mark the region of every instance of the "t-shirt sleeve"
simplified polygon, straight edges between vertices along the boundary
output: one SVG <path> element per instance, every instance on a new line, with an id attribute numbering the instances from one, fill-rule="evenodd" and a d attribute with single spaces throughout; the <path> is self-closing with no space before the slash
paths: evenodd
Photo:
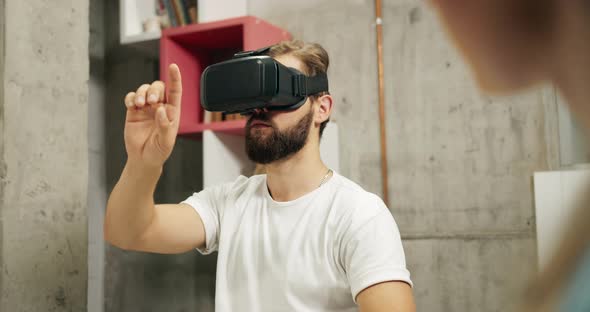
<path id="1" fill-rule="evenodd" d="M 209 254 L 217 250 L 220 227 L 220 214 L 227 199 L 229 189 L 231 188 L 231 184 L 225 184 L 207 188 L 197 193 L 195 193 L 182 202 L 183 204 L 187 204 L 194 208 L 199 215 L 203 223 L 205 231 L 205 247 L 196 249 L 203 254 Z"/>
<path id="2" fill-rule="evenodd" d="M 353 298 L 356 303 L 356 297 L 362 290 L 379 283 L 391 281 L 401 281 L 413 286 L 409 272 L 406 267 L 405 256 L 399 231 L 392 215 L 380 199 L 376 204 L 378 209 L 361 209 L 351 217 L 356 219 L 358 226 L 350 227 L 345 235 L 343 250 L 343 263 L 347 278 L 349 282 Z"/>

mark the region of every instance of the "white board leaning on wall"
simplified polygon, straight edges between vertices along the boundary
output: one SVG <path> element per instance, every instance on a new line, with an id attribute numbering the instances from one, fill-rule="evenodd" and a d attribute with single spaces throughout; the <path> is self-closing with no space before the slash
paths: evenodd
<path id="1" fill-rule="evenodd" d="M 540 172 L 534 173 L 534 185 L 537 239 L 538 261 L 540 269 L 544 268 L 550 259 L 555 249 L 559 243 L 566 225 L 573 212 L 577 207 L 577 201 L 581 195 L 588 191 L 588 187 L 590 187 L 590 169 L 579 169 L 575 170 Z"/>

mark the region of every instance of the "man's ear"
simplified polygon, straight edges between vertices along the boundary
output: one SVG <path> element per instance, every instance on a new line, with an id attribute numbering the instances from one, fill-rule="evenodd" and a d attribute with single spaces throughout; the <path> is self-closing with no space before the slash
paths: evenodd
<path id="1" fill-rule="evenodd" d="M 316 100 L 317 113 L 314 118 L 316 120 L 313 120 L 319 124 L 329 119 L 330 117 L 333 106 L 333 98 L 328 94 L 318 97 Z"/>

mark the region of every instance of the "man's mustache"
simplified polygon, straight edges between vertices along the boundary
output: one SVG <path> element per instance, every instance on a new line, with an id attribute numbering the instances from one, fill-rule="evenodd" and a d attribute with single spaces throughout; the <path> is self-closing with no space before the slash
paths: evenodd
<path id="1" fill-rule="evenodd" d="M 259 121 L 267 123 L 273 126 L 271 122 L 270 117 L 265 113 L 255 113 L 257 114 L 252 114 L 250 118 L 248 120 L 247 125 L 250 126 L 252 122 L 257 121 Z"/>

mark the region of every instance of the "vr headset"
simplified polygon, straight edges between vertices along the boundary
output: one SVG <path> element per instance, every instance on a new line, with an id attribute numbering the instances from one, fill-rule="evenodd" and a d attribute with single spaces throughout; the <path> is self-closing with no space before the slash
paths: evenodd
<path id="1" fill-rule="evenodd" d="M 258 50 L 241 52 L 234 55 L 233 59 L 208 66 L 201 75 L 201 105 L 206 110 L 219 112 L 249 114 L 257 109 L 280 110 L 295 110 L 304 104 L 308 96 L 328 91 L 328 79 L 325 73 L 320 74 L 310 77 L 293 68 L 287 67 L 278 62 L 267 54 L 271 47 L 267 47 Z"/>

